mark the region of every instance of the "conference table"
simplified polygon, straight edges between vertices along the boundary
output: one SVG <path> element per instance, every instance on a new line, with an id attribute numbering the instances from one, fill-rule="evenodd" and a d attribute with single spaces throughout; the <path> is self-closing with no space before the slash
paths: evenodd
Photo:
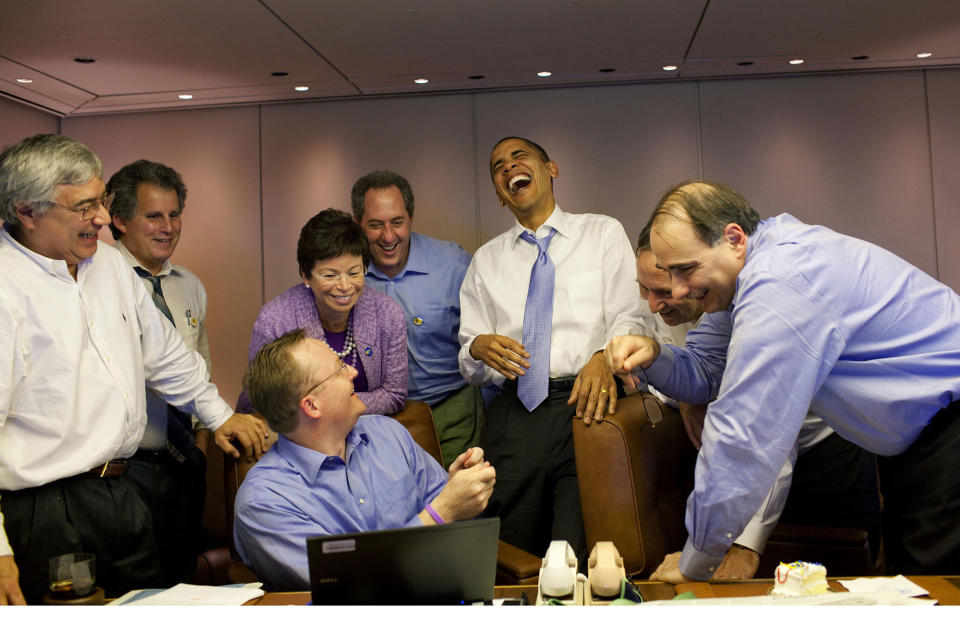
<path id="1" fill-rule="evenodd" d="M 723 598 L 757 596 L 765 595 L 773 585 L 773 579 L 755 579 L 742 581 L 720 581 L 684 583 L 675 586 L 666 583 L 635 580 L 634 584 L 645 601 L 670 600 L 679 594 L 691 592 L 698 598 Z M 907 576 L 908 579 L 927 590 L 930 598 L 936 599 L 940 605 L 960 605 L 960 576 Z M 306 605 L 310 600 L 310 592 L 275 592 L 250 601 L 246 605 L 268 606 L 287 605 Z M 536 600 L 537 585 L 510 585 L 495 587 L 494 598 L 519 598 L 525 593 L 530 601 Z M 832 590 L 843 592 L 847 590 L 836 581 L 843 579 L 833 578 L 827 580 Z"/>

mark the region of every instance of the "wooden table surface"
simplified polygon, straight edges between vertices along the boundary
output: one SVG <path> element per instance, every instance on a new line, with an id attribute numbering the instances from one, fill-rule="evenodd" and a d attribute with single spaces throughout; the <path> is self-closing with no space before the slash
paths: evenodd
<path id="1" fill-rule="evenodd" d="M 685 583 L 675 586 L 659 582 L 639 581 L 634 583 L 643 597 L 645 601 L 668 600 L 680 593 L 691 591 L 699 598 L 716 598 L 758 596 L 765 595 L 773 585 L 773 579 L 756 579 L 744 581 L 726 581 Z M 910 580 L 929 591 L 930 597 L 937 599 L 940 605 L 960 605 L 960 576 L 907 576 Z M 267 593 L 262 597 L 246 603 L 250 605 L 270 606 L 277 605 L 306 605 L 310 600 L 310 592 L 285 592 L 281 593 Z M 518 598 L 525 592 L 531 602 L 536 599 L 537 589 L 536 585 L 497 586 L 494 595 L 498 598 Z M 834 579 L 829 579 L 830 587 L 837 591 L 847 591 Z"/>

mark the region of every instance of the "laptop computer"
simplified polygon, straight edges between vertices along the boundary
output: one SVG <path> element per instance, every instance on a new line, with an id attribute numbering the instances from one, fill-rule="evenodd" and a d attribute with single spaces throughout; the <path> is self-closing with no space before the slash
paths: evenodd
<path id="1" fill-rule="evenodd" d="M 410 604 L 422 605 L 467 604 L 492 601 L 495 579 L 500 520 L 496 518 L 483 518 L 440 525 L 307 538 L 307 549 L 313 605 L 387 605 Z"/>

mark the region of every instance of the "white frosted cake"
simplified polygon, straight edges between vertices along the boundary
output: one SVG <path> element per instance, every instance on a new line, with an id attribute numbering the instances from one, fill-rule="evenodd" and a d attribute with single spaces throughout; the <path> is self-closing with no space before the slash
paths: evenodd
<path id="1" fill-rule="evenodd" d="M 821 594 L 828 591 L 828 585 L 826 579 L 826 569 L 822 564 L 799 561 L 787 564 L 781 563 L 775 571 L 772 595 L 777 596 L 800 596 Z"/>

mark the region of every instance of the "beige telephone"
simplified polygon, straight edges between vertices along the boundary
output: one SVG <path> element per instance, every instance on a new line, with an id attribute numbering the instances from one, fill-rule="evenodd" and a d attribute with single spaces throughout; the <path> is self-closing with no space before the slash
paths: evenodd
<path id="1" fill-rule="evenodd" d="M 588 560 L 588 570 L 590 587 L 593 595 L 603 598 L 612 598 L 617 596 L 621 588 L 621 583 L 626 577 L 622 558 L 612 541 L 598 541 L 592 551 Z"/>

